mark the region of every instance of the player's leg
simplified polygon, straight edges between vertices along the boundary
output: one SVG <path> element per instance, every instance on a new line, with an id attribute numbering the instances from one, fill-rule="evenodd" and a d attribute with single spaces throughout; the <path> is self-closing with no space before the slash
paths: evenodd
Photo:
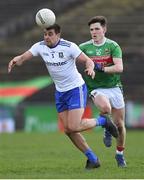
<path id="1" fill-rule="evenodd" d="M 94 128 L 96 125 L 96 119 L 94 118 L 90 119 L 86 119 L 86 117 L 83 121 L 82 118 L 82 116 L 84 112 L 84 108 L 80 108 L 78 109 L 73 109 L 69 111 L 68 116 L 68 131 L 71 132 L 79 132 Z"/>
<path id="2" fill-rule="evenodd" d="M 68 117 L 67 128 L 66 132 L 69 136 L 73 143 L 81 150 L 82 150 L 85 155 L 86 155 L 88 159 L 86 165 L 86 169 L 90 169 L 99 167 L 100 165 L 100 163 L 98 158 L 93 152 L 90 148 L 86 149 L 80 149 L 85 146 L 82 145 L 85 145 L 81 136 L 79 133 L 73 133 L 75 132 L 82 131 L 88 129 L 89 129 L 96 126 L 97 122 L 95 119 L 81 119 L 83 114 L 83 108 L 79 108 L 81 109 L 73 109 L 68 112 Z M 111 127 L 110 132 L 113 132 L 112 133 L 116 131 L 117 134 L 117 128 L 113 124 L 109 124 L 106 126 L 105 127 L 109 130 Z M 111 121 L 106 119 L 107 124 L 108 123 L 111 123 Z M 103 121 L 105 121 L 105 116 L 104 119 Z"/>
<path id="3" fill-rule="evenodd" d="M 85 139 L 82 134 L 78 133 L 66 133 L 76 147 L 84 153 L 87 158 L 87 162 L 85 168 L 87 169 L 91 169 L 100 167 L 100 162 L 97 156 L 88 145 Z"/>
<path id="4" fill-rule="evenodd" d="M 117 146 L 123 146 L 124 148 L 125 144 L 126 133 L 125 122 L 125 108 L 118 109 L 114 109 L 113 107 L 112 112 L 112 116 L 114 121 L 118 128 L 119 133 L 119 137 L 117 139 Z"/>
<path id="5" fill-rule="evenodd" d="M 108 98 L 109 97 L 107 97 L 102 93 L 94 93 L 91 97 L 95 106 L 99 109 L 101 115 L 106 115 L 104 114 L 110 115 L 111 113 L 111 107 L 110 102 Z M 110 147 L 112 144 L 112 137 L 110 132 L 105 129 L 104 128 L 104 132 L 103 141 L 106 147 Z"/>
<path id="6" fill-rule="evenodd" d="M 118 109 L 114 109 L 113 107 L 112 112 L 112 116 L 114 121 L 118 128 L 119 134 L 118 138 L 117 139 L 116 146 L 117 144 L 116 151 L 116 155 L 115 157 L 117 161 L 118 166 L 121 167 L 126 167 L 126 164 L 124 156 L 125 143 L 126 135 L 125 120 L 125 108 Z"/>
<path id="7" fill-rule="evenodd" d="M 80 92 L 79 88 L 75 88 L 74 90 L 71 90 L 67 92 L 63 93 L 56 91 L 55 94 L 56 107 L 63 124 L 65 132 L 75 145 L 76 146 L 83 152 L 84 152 L 89 148 L 84 138 L 78 133 L 76 133 L 76 134 L 70 131 L 69 130 L 68 123 L 69 109 L 68 111 L 69 105 L 70 104 L 74 109 L 74 104 L 78 103 L 79 105 L 79 101 L 77 102 L 76 103 L 77 99 L 76 95 L 81 93 L 86 90 L 85 86 L 82 90 L 82 87 Z M 85 107 L 86 105 L 86 101 L 87 97 L 85 94 L 80 97 L 84 97 L 80 99 L 84 102 L 80 104 Z M 82 108 L 80 113 L 80 119 L 84 111 L 84 108 Z M 74 116 L 74 119 L 77 119 L 77 116 Z M 75 100 L 76 98 L 76 102 Z M 76 106 L 75 108 L 77 108 Z"/>
<path id="8" fill-rule="evenodd" d="M 119 167 L 126 167 L 126 164 L 123 153 L 125 146 L 126 129 L 125 128 L 125 105 L 123 95 L 121 89 L 117 87 L 112 89 L 111 90 L 112 95 L 110 99 L 111 100 L 111 104 L 113 108 L 112 109 L 112 116 L 114 121 L 118 128 L 119 134 L 118 139 L 117 137 L 117 141 L 116 156 L 115 157 L 117 161 Z"/>
<path id="9" fill-rule="evenodd" d="M 88 160 L 87 161 L 86 167 L 84 168 L 88 169 L 91 169 L 100 167 L 100 163 L 98 158 L 97 156 L 91 149 L 88 145 L 84 137 L 79 133 L 69 133 L 65 130 L 67 130 L 67 123 L 68 111 L 64 111 L 64 112 L 59 113 L 59 115 L 63 123 L 65 131 L 65 134 L 69 137 L 72 142 L 78 149 L 84 153 Z"/>
<path id="10" fill-rule="evenodd" d="M 90 97 L 92 98 L 92 99 L 95 106 L 100 110 L 101 114 L 111 114 L 111 105 L 109 100 L 103 93 L 99 93 Z"/>
<path id="11" fill-rule="evenodd" d="M 67 126 L 68 124 L 67 130 L 69 133 L 72 132 L 79 132 L 94 128 L 96 126 L 101 126 L 105 128 L 111 133 L 113 137 L 117 138 L 118 134 L 118 131 L 116 125 L 110 120 L 108 116 L 100 115 L 97 119 L 93 118 L 89 119 L 86 118 L 82 119 L 83 111 L 84 109 L 82 108 L 78 108 L 80 109 L 73 109 L 69 111 L 68 116 L 68 121 Z"/>
<path id="12" fill-rule="evenodd" d="M 79 133 L 74 133 L 68 132 L 68 122 L 67 124 L 68 120 L 67 122 L 68 116 L 68 111 L 64 111 L 64 112 L 59 113 L 59 117 L 61 118 L 64 128 L 64 131 L 66 135 L 70 138 L 73 143 L 80 151 L 85 152 L 88 148 L 89 150 L 89 147 L 84 137 Z"/>
<path id="13" fill-rule="evenodd" d="M 75 133 L 75 130 L 79 125 L 81 121 L 82 116 L 84 111 L 84 108 L 80 108 L 79 107 L 83 106 L 85 107 L 82 102 L 86 102 L 86 96 L 84 96 L 81 94 L 81 90 L 78 89 L 80 88 L 77 88 L 73 90 L 66 93 L 67 94 L 63 93 L 56 92 L 56 106 L 59 113 L 59 117 L 60 117 L 64 124 L 64 126 L 65 132 L 77 148 L 83 152 L 86 156 L 88 160 L 87 161 L 86 168 L 89 169 L 96 168 L 100 166 L 99 160 L 92 150 L 90 149 L 85 140 L 80 133 Z M 95 126 L 96 123 L 94 119 L 93 121 L 94 125 L 91 126 L 91 122 L 89 126 L 91 127 Z M 74 120 L 75 121 L 79 123 L 77 125 L 76 123 L 76 127 L 73 123 Z M 69 120 L 72 122 L 72 123 L 70 123 L 69 124 Z M 78 107 L 79 109 L 77 112 L 77 109 Z M 77 94 L 78 96 L 78 97 L 76 96 Z M 75 105 L 78 104 L 78 106 Z M 72 109 L 75 108 L 77 108 L 76 109 Z M 86 121 L 89 123 L 87 120 Z M 72 126 L 70 125 L 72 124 Z M 87 126 L 86 128 L 88 128 Z M 74 107 L 75 106 L 77 107 Z M 70 110 L 67 110 L 68 109 Z"/>
<path id="14" fill-rule="evenodd" d="M 87 99 L 85 91 L 86 86 L 81 86 L 83 87 L 75 88 L 65 93 L 63 93 L 56 91 L 55 97 L 56 99 L 56 104 L 57 110 L 59 113 L 59 115 L 62 120 L 64 124 L 65 133 L 68 134 L 73 143 L 81 150 L 83 150 L 88 159 L 86 166 L 87 169 L 90 169 L 95 168 L 100 166 L 98 159 L 91 149 L 89 147 L 87 150 L 87 147 L 79 133 L 77 135 L 73 135 L 73 133 L 76 133 L 80 131 L 85 130 L 96 126 L 96 120 L 94 119 L 93 118 L 91 122 L 87 119 L 82 121 L 81 119 L 84 111 L 84 108 L 86 104 L 86 99 Z M 117 130 L 113 124 L 108 124 L 107 122 L 107 118 L 105 117 L 101 117 L 101 119 L 97 122 L 101 125 L 102 124 L 105 126 L 112 128 L 114 127 L 116 129 L 113 129 L 117 132 L 116 130 Z M 84 125 L 80 125 L 83 124 L 83 123 L 80 122 L 84 122 Z M 92 162 L 95 160 L 97 162 Z"/>
<path id="15" fill-rule="evenodd" d="M 89 150 L 89 147 L 84 137 L 79 133 L 71 133 L 67 131 L 68 127 L 68 121 L 67 123 L 68 115 L 68 111 L 64 111 L 64 112 L 59 113 L 59 117 L 61 118 L 64 128 L 65 134 L 70 138 L 73 143 L 80 151 L 85 152 L 88 148 Z"/>
<path id="16" fill-rule="evenodd" d="M 69 111 L 68 116 L 68 127 L 67 127 L 68 132 L 79 132 L 87 130 L 95 127 L 96 126 L 100 126 L 104 127 L 115 137 L 117 137 L 118 133 L 117 129 L 113 122 L 107 116 L 101 115 L 96 119 L 96 118 L 87 119 L 87 118 L 82 119 L 83 112 L 86 105 L 87 95 L 87 90 L 86 85 L 83 85 L 83 86 L 76 88 L 72 89 L 74 90 L 69 91 L 69 95 L 71 96 L 67 96 L 67 102 Z"/>

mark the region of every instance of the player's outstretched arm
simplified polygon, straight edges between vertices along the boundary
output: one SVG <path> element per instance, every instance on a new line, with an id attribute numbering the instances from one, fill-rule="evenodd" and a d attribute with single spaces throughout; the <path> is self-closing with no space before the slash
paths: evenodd
<path id="1" fill-rule="evenodd" d="M 33 56 L 31 52 L 30 51 L 26 51 L 26 52 L 20 55 L 15 57 L 9 62 L 8 67 L 8 73 L 10 73 L 15 65 L 19 66 L 23 64 L 23 62 L 28 60 L 32 58 Z"/>

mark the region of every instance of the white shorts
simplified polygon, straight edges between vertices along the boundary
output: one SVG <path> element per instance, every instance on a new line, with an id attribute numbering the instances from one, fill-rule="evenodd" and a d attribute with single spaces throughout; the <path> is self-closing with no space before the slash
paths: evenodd
<path id="1" fill-rule="evenodd" d="M 121 90 L 119 87 L 114 87 L 116 88 L 105 88 L 107 89 L 103 88 L 99 88 L 92 91 L 90 92 L 92 93 L 90 93 L 92 97 L 96 97 L 98 95 L 102 95 L 108 98 L 112 107 L 118 109 L 124 108 L 125 106 L 124 98 Z"/>

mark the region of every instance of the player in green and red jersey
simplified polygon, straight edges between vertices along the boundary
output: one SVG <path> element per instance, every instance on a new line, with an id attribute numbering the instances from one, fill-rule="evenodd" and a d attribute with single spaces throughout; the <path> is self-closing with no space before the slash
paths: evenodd
<path id="1" fill-rule="evenodd" d="M 80 49 L 87 55 L 92 59 L 95 64 L 95 72 L 96 74 L 94 79 L 92 79 L 88 76 L 84 74 L 84 78 L 87 85 L 90 96 L 96 106 L 100 110 L 100 114 L 108 114 L 112 116 L 114 122 L 117 126 L 119 131 L 119 136 L 116 141 L 117 141 L 116 153 L 115 157 L 117 161 L 118 167 L 126 167 L 126 163 L 125 161 L 123 152 L 125 147 L 125 140 L 126 132 L 124 120 L 125 114 L 125 105 L 123 96 L 122 91 L 122 86 L 120 78 L 120 73 L 124 72 L 123 71 L 122 51 L 119 45 L 114 41 L 105 37 L 105 34 L 107 30 L 107 19 L 103 16 L 94 16 L 88 23 L 92 39 L 84 43 L 80 44 Z M 106 147 L 110 147 L 112 143 L 112 138 L 109 132 L 105 130 L 104 132 L 104 136 L 103 140 Z"/>

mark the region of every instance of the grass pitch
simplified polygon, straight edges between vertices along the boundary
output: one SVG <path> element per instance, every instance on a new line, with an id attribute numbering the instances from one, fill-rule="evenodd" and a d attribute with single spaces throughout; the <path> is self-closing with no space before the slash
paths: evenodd
<path id="1" fill-rule="evenodd" d="M 86 157 L 72 145 L 69 139 L 62 133 L 31 133 L 25 133 L 19 132 L 12 134 L 0 134 L 0 179 L 36 179 L 38 178 L 43 179 L 105 179 L 144 179 L 144 135 L 143 131 L 127 131 L 127 135 L 126 148 L 125 154 L 128 166 L 127 168 L 117 168 L 116 162 L 114 158 L 115 154 L 115 141 L 113 138 L 113 145 L 111 148 L 107 148 L 103 145 L 102 138 L 103 133 L 101 129 L 97 131 L 90 131 L 86 133 L 83 133 L 87 141 L 91 147 L 97 154 L 101 162 L 101 167 L 87 172 L 84 168 L 86 160 Z"/>

